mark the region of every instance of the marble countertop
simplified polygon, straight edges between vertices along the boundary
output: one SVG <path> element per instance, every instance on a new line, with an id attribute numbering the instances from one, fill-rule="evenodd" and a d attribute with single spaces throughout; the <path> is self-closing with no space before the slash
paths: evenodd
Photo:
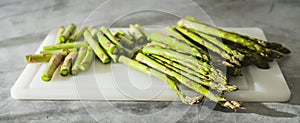
<path id="1" fill-rule="evenodd" d="M 300 17 L 300 1 L 292 0 L 273 0 L 269 1 L 253 0 L 247 0 L 243 1 L 235 0 L 194 0 L 194 2 L 188 1 L 178 0 L 179 2 L 168 0 L 157 2 L 143 1 L 145 5 L 166 8 L 171 11 L 176 11 L 182 15 L 197 15 L 199 11 L 190 11 L 191 6 L 199 6 L 203 8 L 215 25 L 222 27 L 258 27 L 263 29 L 268 40 L 282 43 L 292 50 L 292 54 L 278 61 L 280 67 L 292 93 L 291 98 L 288 102 L 276 103 L 272 102 L 262 103 L 244 103 L 244 109 L 234 111 L 217 106 L 212 110 L 205 111 L 210 107 L 198 105 L 190 106 L 181 103 L 161 102 L 155 102 L 115 101 L 110 102 L 102 101 L 45 101 L 15 100 L 10 97 L 10 89 L 27 64 L 24 59 L 25 54 L 33 53 L 38 47 L 45 36 L 50 30 L 73 22 L 79 25 L 104 25 L 110 22 L 115 16 L 119 9 L 142 7 L 135 4 L 124 4 L 130 1 L 117 2 L 118 7 L 113 8 L 103 7 L 102 15 L 98 19 L 88 16 L 105 1 L 101 0 L 87 0 L 83 2 L 80 0 L 28 0 L 24 1 L 20 0 L 0 1 L 0 64 L 0 122 L 105 122 L 193 122 L 266 122 L 279 123 L 283 122 L 294 123 L 300 122 L 299 115 L 300 117 L 300 67 L 298 64 L 300 60 L 300 27 L 299 23 Z M 173 16 L 154 14 L 150 12 L 126 17 L 121 21 L 114 23 L 114 27 L 124 27 L 131 23 L 139 22 L 143 25 L 160 25 L 173 24 Z M 167 112 L 162 111 L 168 107 L 173 107 Z M 92 109 L 99 109 L 94 113 Z M 105 16 L 108 19 L 100 19 Z"/>

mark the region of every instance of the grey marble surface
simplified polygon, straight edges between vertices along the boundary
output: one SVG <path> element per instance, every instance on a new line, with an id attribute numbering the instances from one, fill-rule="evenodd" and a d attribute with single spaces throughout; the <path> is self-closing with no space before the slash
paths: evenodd
<path id="1" fill-rule="evenodd" d="M 199 11 L 189 11 L 192 6 L 198 5 L 202 7 L 217 26 L 226 27 L 259 27 L 263 29 L 268 40 L 282 43 L 292 50 L 292 54 L 278 61 L 292 93 L 291 98 L 288 102 L 278 103 L 244 103 L 245 109 L 234 111 L 217 106 L 212 111 L 207 113 L 208 117 L 202 118 L 204 115 L 201 109 L 209 107 L 199 105 L 189 106 L 180 103 L 160 102 L 118 102 L 88 101 L 84 102 L 76 101 L 41 101 L 15 100 L 10 97 L 10 89 L 26 65 L 24 58 L 25 54 L 33 53 L 37 48 L 49 30 L 54 29 L 61 25 L 66 25 L 73 22 L 79 25 L 100 25 L 109 23 L 111 18 L 115 18 L 116 13 L 122 14 L 117 10 L 137 7 L 136 4 L 126 4 L 120 1 L 119 6 L 114 8 L 104 7 L 101 16 L 87 18 L 92 11 L 104 2 L 100 0 L 88 0 L 84 1 L 78 0 L 12 0 L 0 0 L 0 65 L 0 122 L 169 122 L 223 122 L 227 123 L 232 122 L 269 122 L 274 123 L 279 122 L 298 123 L 300 114 L 300 66 L 298 65 L 300 58 L 300 34 L 300 1 L 294 0 L 275 0 L 271 1 L 251 0 L 195 0 L 196 4 L 192 4 L 182 0 L 178 2 L 164 1 L 154 3 L 144 1 L 146 5 L 167 8 L 171 11 L 177 11 L 181 14 L 197 15 Z M 144 24 L 157 25 L 174 24 L 174 17 L 171 16 L 148 13 L 126 17 L 120 22 L 113 24 L 117 27 L 123 27 L 130 23 L 138 22 Z M 168 112 L 163 112 L 159 115 L 151 116 L 171 105 L 176 105 Z M 163 121 L 174 115 L 173 120 Z M 178 112 L 188 109 L 183 115 Z M 95 108 L 98 112 L 93 112 Z"/>

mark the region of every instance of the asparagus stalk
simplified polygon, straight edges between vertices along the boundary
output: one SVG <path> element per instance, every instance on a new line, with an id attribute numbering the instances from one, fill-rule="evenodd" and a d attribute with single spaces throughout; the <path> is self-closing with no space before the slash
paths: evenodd
<path id="1" fill-rule="evenodd" d="M 72 66 L 71 71 L 71 75 L 77 75 L 79 72 L 79 64 L 82 62 L 86 55 L 87 51 L 87 47 L 81 47 L 79 50 L 78 55 L 75 60 L 74 64 Z"/>
<path id="2" fill-rule="evenodd" d="M 95 27 L 93 26 L 88 29 L 90 32 L 93 38 L 96 37 L 96 34 L 99 30 Z"/>
<path id="3" fill-rule="evenodd" d="M 84 33 L 84 38 L 86 41 L 90 46 L 101 61 L 101 62 L 105 64 L 110 63 L 110 61 L 111 61 L 109 57 L 96 40 L 94 40 L 90 32 L 88 31 L 90 30 L 86 30 Z"/>
<path id="4" fill-rule="evenodd" d="M 221 29 L 217 29 L 219 30 L 226 33 L 231 33 L 231 34 L 239 36 L 246 39 L 246 40 L 250 40 L 262 46 L 267 48 L 272 49 L 285 54 L 289 54 L 291 51 L 287 48 L 278 43 L 273 42 L 269 42 L 259 39 L 249 36 L 240 34 L 238 33 L 227 31 Z M 198 20 L 190 16 L 187 16 L 186 19 L 192 21 L 202 24 L 204 24 L 205 26 L 205 24 Z M 206 26 L 210 26 L 208 25 L 206 24 Z"/>
<path id="5" fill-rule="evenodd" d="M 135 58 L 136 60 L 146 64 L 150 66 L 151 67 L 158 69 L 158 70 L 176 78 L 179 80 L 180 79 L 186 80 L 191 80 L 195 82 L 209 87 L 213 89 L 215 89 L 220 92 L 224 91 L 228 91 L 230 92 L 235 90 L 238 88 L 235 86 L 229 86 L 221 84 L 217 84 L 213 82 L 210 80 L 205 79 L 201 79 L 192 75 L 188 74 L 185 73 L 187 72 L 181 72 L 181 70 L 179 70 L 167 64 L 162 65 L 158 62 L 152 59 L 141 53 L 138 53 L 136 57 Z M 166 66 L 163 66 L 165 65 L 168 65 Z"/>
<path id="6" fill-rule="evenodd" d="M 116 34 L 115 36 L 119 39 L 120 44 L 125 47 L 131 49 L 134 47 L 134 42 L 131 40 L 120 34 Z"/>
<path id="7" fill-rule="evenodd" d="M 69 53 L 65 58 L 60 70 L 60 75 L 65 76 L 67 76 L 70 72 L 73 62 L 75 59 L 77 55 L 77 51 L 72 51 L 74 52 Z"/>
<path id="8" fill-rule="evenodd" d="M 64 25 L 63 27 L 62 25 L 58 30 L 56 34 L 56 39 L 55 37 L 56 42 L 55 40 L 56 44 L 58 44 L 62 43 L 60 39 L 60 37 L 63 33 L 65 29 Z"/>
<path id="9" fill-rule="evenodd" d="M 162 34 L 158 33 L 152 33 L 150 37 L 151 41 L 158 42 L 166 44 L 171 47 L 175 49 L 176 50 L 183 51 L 187 53 L 190 53 L 192 55 L 197 56 L 207 61 L 210 60 L 206 57 L 203 57 L 201 53 L 195 48 L 192 47 L 184 42 L 171 37 L 168 37 Z"/>
<path id="10" fill-rule="evenodd" d="M 105 37 L 106 35 L 108 39 L 116 45 L 121 45 L 118 41 L 110 31 L 110 30 L 103 26 L 100 28 L 100 29 L 103 34 L 105 34 Z"/>
<path id="11" fill-rule="evenodd" d="M 130 40 L 133 40 L 133 38 L 129 35 L 123 31 L 119 29 L 116 34 L 119 34 Z"/>
<path id="12" fill-rule="evenodd" d="M 72 23 L 65 29 L 65 31 L 63 33 L 60 37 L 60 39 L 61 43 L 65 43 L 69 38 L 71 35 L 76 29 L 76 25 Z"/>
<path id="13" fill-rule="evenodd" d="M 148 75 L 154 76 L 155 77 L 165 82 L 178 96 L 181 100 L 183 102 L 189 104 L 194 104 L 200 102 L 203 97 L 204 96 L 197 96 L 193 98 L 187 97 L 179 88 L 175 82 L 166 75 L 158 71 L 140 63 L 136 61 L 131 59 L 124 56 L 120 56 L 119 61 L 121 63 L 133 68 L 142 72 Z"/>
<path id="14" fill-rule="evenodd" d="M 60 54 L 56 54 L 52 56 L 44 71 L 44 72 L 41 78 L 43 81 L 47 82 L 51 80 L 54 73 L 62 61 L 63 60 L 63 56 Z"/>
<path id="15" fill-rule="evenodd" d="M 86 71 L 89 67 L 93 59 L 94 53 L 92 48 L 90 47 L 88 47 L 87 52 L 85 56 L 81 62 L 78 66 L 81 71 Z"/>
<path id="16" fill-rule="evenodd" d="M 242 61 L 244 57 L 244 55 L 235 50 L 234 50 L 230 48 L 222 42 L 218 40 L 214 37 L 213 37 L 201 32 L 193 30 L 189 30 L 192 31 L 194 33 L 195 33 L 204 38 L 208 41 L 217 46 L 221 49 L 225 51 L 233 56 L 239 60 Z"/>
<path id="17" fill-rule="evenodd" d="M 83 35 L 84 31 L 88 28 L 87 27 L 83 27 L 78 30 L 73 34 L 72 35 L 68 41 L 69 42 L 74 42 Z"/>
<path id="18" fill-rule="evenodd" d="M 231 101 L 228 101 L 224 98 L 214 94 L 208 90 L 200 84 L 195 82 L 194 81 L 187 78 L 163 66 L 144 55 L 140 53 L 139 53 L 136 58 L 136 60 L 143 63 L 148 65 L 149 66 L 153 68 L 159 69 L 160 71 L 165 73 L 171 76 L 176 78 L 182 84 L 195 91 L 200 93 L 208 98 L 213 101 L 218 102 L 224 106 L 232 108 L 236 108 L 240 107 L 240 104 L 238 102 L 234 101 L 234 105 Z"/>
<path id="19" fill-rule="evenodd" d="M 140 31 L 138 32 L 140 32 L 145 36 L 147 40 L 150 40 L 150 34 L 142 27 L 138 24 L 135 24 L 134 27 Z"/>
<path id="20" fill-rule="evenodd" d="M 64 56 L 66 56 L 71 52 L 76 51 L 76 49 L 62 49 L 60 50 L 52 50 L 40 51 L 40 54 L 48 55 L 61 54 Z"/>
<path id="21" fill-rule="evenodd" d="M 185 37 L 175 30 L 175 27 L 166 27 L 166 31 L 168 35 L 179 40 L 181 40 L 185 42 L 187 44 L 194 48 L 195 48 L 201 53 L 203 58 L 206 57 L 206 59 L 209 59 L 209 55 L 207 51 L 199 47 L 194 44 L 189 40 L 188 41 Z"/>
<path id="22" fill-rule="evenodd" d="M 29 63 L 35 63 L 44 62 L 48 62 L 51 58 L 53 55 L 54 54 L 29 54 L 31 55 L 26 55 L 25 58 L 28 64 Z"/>
<path id="23" fill-rule="evenodd" d="M 99 42 L 102 47 L 108 52 L 112 54 L 114 54 L 118 53 L 118 50 L 116 45 L 104 36 L 104 34 L 100 31 L 99 30 L 96 34 Z"/>
<path id="24" fill-rule="evenodd" d="M 72 43 L 68 43 L 60 44 L 45 46 L 44 45 L 43 50 L 47 51 L 45 50 L 54 50 L 69 49 L 84 47 L 86 47 L 89 45 L 85 42 L 74 42 Z"/>
<path id="25" fill-rule="evenodd" d="M 129 25 L 129 29 L 128 30 L 129 34 L 133 37 L 134 41 L 138 43 L 138 44 L 142 44 L 146 42 L 146 38 L 145 37 L 142 33 L 143 32 L 141 32 L 133 25 Z"/>
<path id="26" fill-rule="evenodd" d="M 228 60 L 232 63 L 238 66 L 241 66 L 238 60 L 237 60 L 233 57 L 231 56 L 227 53 L 220 49 L 214 45 L 202 39 L 200 39 L 202 38 L 189 31 L 188 30 L 181 27 L 176 27 L 177 30 L 185 35 L 189 37 L 193 40 L 200 44 L 200 45 L 204 45 L 202 46 L 206 47 L 212 51 L 219 54 L 221 56 Z"/>

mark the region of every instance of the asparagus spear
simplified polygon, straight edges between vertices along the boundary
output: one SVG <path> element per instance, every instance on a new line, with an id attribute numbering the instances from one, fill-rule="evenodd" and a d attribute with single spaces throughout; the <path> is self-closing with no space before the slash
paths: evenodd
<path id="1" fill-rule="evenodd" d="M 96 36 L 96 34 L 99 30 L 95 27 L 93 26 L 88 29 L 90 32 L 93 38 L 97 37 Z"/>
<path id="2" fill-rule="evenodd" d="M 145 37 L 142 33 L 143 32 L 141 32 L 133 25 L 129 25 L 129 29 L 128 30 L 129 34 L 133 37 L 133 40 L 139 44 L 141 44 L 145 43 L 147 39 Z"/>
<path id="3" fill-rule="evenodd" d="M 40 54 L 48 55 L 61 54 L 64 56 L 66 56 L 71 52 L 76 51 L 76 49 L 62 49 L 60 50 L 52 50 L 40 51 Z"/>
<path id="4" fill-rule="evenodd" d="M 63 56 L 60 54 L 56 54 L 52 56 L 49 62 L 46 67 L 42 76 L 41 79 L 46 82 L 50 81 L 54 73 L 62 61 L 63 60 Z"/>
<path id="5" fill-rule="evenodd" d="M 115 44 L 105 37 L 103 33 L 100 31 L 99 30 L 96 34 L 99 42 L 102 47 L 108 52 L 112 54 L 114 54 L 118 53 L 118 50 Z"/>
<path id="6" fill-rule="evenodd" d="M 94 51 L 95 53 L 101 61 L 101 62 L 105 64 L 110 63 L 110 61 L 111 61 L 109 57 L 96 40 L 94 40 L 90 32 L 88 31 L 90 30 L 86 30 L 84 33 L 84 38 L 86 41 L 91 47 Z"/>
<path id="7" fill-rule="evenodd" d="M 230 48 L 222 42 L 218 40 L 214 37 L 208 35 L 199 31 L 196 31 L 191 29 L 190 31 L 191 31 L 196 34 L 197 34 L 202 37 L 206 39 L 208 41 L 219 47 L 221 49 L 225 51 L 233 56 L 239 60 L 242 61 L 244 57 L 244 55 L 235 50 L 234 50 Z"/>
<path id="8" fill-rule="evenodd" d="M 69 38 L 71 35 L 76 29 L 76 25 L 72 23 L 65 29 L 65 31 L 63 33 L 60 37 L 60 39 L 61 43 L 65 43 Z"/>
<path id="9" fill-rule="evenodd" d="M 209 55 L 207 51 L 199 47 L 194 44 L 189 40 L 188 41 L 185 37 L 175 30 L 175 27 L 166 27 L 166 31 L 168 35 L 179 40 L 185 41 L 184 42 L 192 47 L 197 49 L 202 55 L 202 57 L 206 57 L 206 59 L 209 59 Z"/>
<path id="10" fill-rule="evenodd" d="M 142 27 L 138 24 L 135 24 L 134 27 L 140 31 L 138 32 L 140 32 L 144 35 L 147 40 L 150 40 L 150 34 Z"/>
<path id="11" fill-rule="evenodd" d="M 44 45 L 43 50 L 47 51 L 45 50 L 54 50 L 69 49 L 84 47 L 86 47 L 89 45 L 85 42 L 74 42 L 72 43 L 68 43 L 60 44 L 45 46 Z"/>
<path id="12" fill-rule="evenodd" d="M 62 43 L 60 40 L 60 36 L 61 36 L 65 29 L 64 25 L 63 27 L 62 25 L 58 30 L 56 34 L 56 39 L 55 37 L 56 42 L 55 40 L 56 44 L 58 44 Z"/>
<path id="13" fill-rule="evenodd" d="M 83 27 L 78 30 L 73 34 L 72 35 L 68 41 L 69 42 L 74 42 L 83 35 L 84 31 L 88 28 L 87 27 Z"/>
<path id="14" fill-rule="evenodd" d="M 110 30 L 103 26 L 100 28 L 100 29 L 103 34 L 105 34 L 105 37 L 106 35 L 108 39 L 116 45 L 121 45 L 118 41 L 113 35 L 110 31 Z"/>
<path id="15" fill-rule="evenodd" d="M 165 82 L 178 96 L 182 101 L 183 102 L 189 104 L 194 104 L 200 102 L 203 96 L 199 96 L 192 98 L 185 96 L 183 92 L 179 89 L 176 83 L 166 75 L 158 71 L 140 63 L 136 61 L 131 59 L 124 56 L 120 56 L 119 61 L 121 63 L 133 68 L 142 72 L 148 75 L 154 76 L 155 77 Z"/>
<path id="16" fill-rule="evenodd" d="M 214 94 L 208 90 L 200 84 L 195 82 L 194 81 L 187 78 L 169 69 L 168 69 L 162 65 L 152 60 L 146 56 L 139 53 L 135 59 L 143 63 L 148 65 L 149 66 L 160 70 L 160 71 L 165 73 L 171 76 L 176 78 L 182 84 L 195 91 L 200 93 L 208 98 L 213 101 L 218 102 L 222 105 L 226 107 L 235 108 L 241 107 L 239 106 L 241 105 L 237 102 L 235 100 L 233 105 L 231 101 L 228 101 L 224 98 Z"/>
<path id="17" fill-rule="evenodd" d="M 72 51 L 74 52 L 69 53 L 65 58 L 60 70 L 60 75 L 65 76 L 67 76 L 70 72 L 72 65 L 72 64 L 75 59 L 77 55 L 77 51 Z"/>
<path id="18" fill-rule="evenodd" d="M 133 37 L 132 37 L 123 31 L 119 29 L 116 34 L 119 34 L 130 40 L 133 40 Z"/>
<path id="19" fill-rule="evenodd" d="M 203 79 L 199 79 L 199 78 L 189 74 L 185 74 L 185 72 L 181 72 L 183 73 L 183 77 L 181 74 L 178 73 L 182 70 L 175 69 L 173 66 L 174 69 L 169 68 L 163 65 L 152 59 L 141 53 L 138 53 L 136 57 L 135 58 L 136 60 L 146 64 L 150 66 L 151 67 L 158 69 L 160 71 L 165 73 L 178 79 L 178 80 L 181 79 L 186 81 L 191 80 L 194 82 L 207 86 L 213 89 L 215 89 L 221 92 L 224 91 L 233 91 L 237 89 L 237 87 L 235 86 L 228 86 L 221 84 L 217 84 L 213 82 L 210 80 Z M 166 63 L 165 65 L 167 65 Z M 170 67 L 172 66 L 168 66 Z"/>
<path id="20" fill-rule="evenodd" d="M 198 36 L 191 32 L 181 27 L 176 27 L 176 29 L 185 35 L 189 37 L 201 45 L 205 46 L 206 47 L 212 51 L 219 54 L 221 56 L 228 60 L 232 63 L 238 66 L 241 66 L 238 60 L 237 60 L 233 57 L 231 56 L 227 53 L 220 49 L 214 45 L 202 39 Z"/>
<path id="21" fill-rule="evenodd" d="M 234 35 L 237 35 L 241 37 L 247 39 L 245 40 L 250 40 L 262 46 L 267 48 L 272 49 L 285 54 L 289 54 L 290 52 L 291 51 L 287 48 L 278 43 L 273 42 L 269 42 L 259 39 L 249 36 L 240 34 L 238 33 L 227 31 L 221 29 L 217 29 L 219 30 L 226 33 L 230 33 Z M 204 25 L 208 26 L 210 25 L 205 24 L 198 20 L 190 16 L 187 16 L 186 19 L 191 21 L 199 23 Z M 213 28 L 212 25 L 211 27 Z"/>
<path id="22" fill-rule="evenodd" d="M 119 39 L 120 44 L 125 47 L 131 49 L 134 47 L 134 42 L 131 40 L 120 34 L 116 34 L 115 36 Z"/>
<path id="23" fill-rule="evenodd" d="M 88 47 L 87 52 L 85 56 L 81 62 L 78 66 L 81 71 L 84 71 L 88 69 L 93 59 L 94 53 L 92 48 L 90 47 Z"/>
<path id="24" fill-rule="evenodd" d="M 197 56 L 207 61 L 208 61 L 208 58 L 207 57 L 203 57 L 201 53 L 195 48 L 192 47 L 184 42 L 181 41 L 171 37 L 168 37 L 162 34 L 158 33 L 152 33 L 150 37 L 151 41 L 153 41 L 162 43 L 166 44 L 171 47 L 177 50 L 183 51 L 187 53 L 189 53 L 195 56 Z"/>
<path id="25" fill-rule="evenodd" d="M 33 63 L 44 62 L 48 62 L 51 58 L 53 55 L 54 54 L 29 54 L 31 55 L 26 55 L 25 58 L 28 64 L 29 63 Z"/>
<path id="26" fill-rule="evenodd" d="M 79 71 L 79 65 L 85 57 L 87 52 L 87 47 L 81 47 L 79 50 L 78 55 L 75 60 L 74 64 L 72 66 L 71 71 L 71 75 L 77 75 Z"/>

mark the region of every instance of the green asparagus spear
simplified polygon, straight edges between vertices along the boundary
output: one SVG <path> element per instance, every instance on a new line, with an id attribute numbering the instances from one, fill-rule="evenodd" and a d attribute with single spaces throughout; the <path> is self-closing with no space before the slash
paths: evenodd
<path id="1" fill-rule="evenodd" d="M 68 42 L 72 43 L 70 42 L 74 42 L 83 35 L 84 31 L 88 28 L 85 27 L 83 27 L 81 28 L 75 32 L 75 33 L 71 35 L 70 40 L 69 38 Z"/>
<path id="2" fill-rule="evenodd" d="M 88 31 L 90 30 L 86 30 L 84 33 L 84 38 L 88 43 L 94 51 L 95 53 L 101 61 L 101 62 L 105 64 L 110 63 L 110 61 L 111 61 L 109 57 L 96 40 L 94 40 L 90 32 Z"/>
<path id="3" fill-rule="evenodd" d="M 70 72 L 73 62 L 75 59 L 77 55 L 77 51 L 76 51 L 69 53 L 65 58 L 60 70 L 60 75 L 65 76 L 67 76 Z"/>
<path id="4" fill-rule="evenodd" d="M 56 40 L 55 38 L 56 42 L 55 40 L 56 44 L 58 44 L 63 43 L 60 41 L 60 37 L 63 33 L 65 29 L 64 25 L 63 27 L 62 25 L 58 30 L 56 34 Z"/>
<path id="5" fill-rule="evenodd" d="M 103 33 L 100 31 L 99 30 L 96 34 L 99 42 L 102 47 L 108 52 L 112 54 L 114 54 L 118 53 L 118 49 L 117 49 L 115 44 L 105 37 Z"/>
<path id="6" fill-rule="evenodd" d="M 138 53 L 135 59 L 150 66 L 159 70 L 160 71 L 165 73 L 178 79 L 191 80 L 192 80 L 197 83 L 204 85 L 221 92 L 224 91 L 228 91 L 230 92 L 235 90 L 238 88 L 235 86 L 229 86 L 221 84 L 217 84 L 213 82 L 210 80 L 205 79 L 201 79 L 192 75 L 188 74 L 184 73 L 186 72 L 181 72 L 181 70 L 179 70 L 173 67 L 171 68 L 169 68 L 170 66 L 169 67 L 165 66 L 163 66 L 168 64 L 165 64 L 163 65 L 141 53 Z M 179 72 L 183 74 L 182 75 L 180 74 L 179 73 Z M 173 68 L 175 69 L 172 69 Z"/>
<path id="7" fill-rule="evenodd" d="M 150 40 L 150 34 L 142 27 L 138 24 L 135 24 L 134 27 L 140 31 L 145 37 L 147 40 Z"/>
<path id="8" fill-rule="evenodd" d="M 244 55 L 235 50 L 234 50 L 230 48 L 222 42 L 218 40 L 214 37 L 208 35 L 204 33 L 197 31 L 191 29 L 190 32 L 191 30 L 194 34 L 195 33 L 204 38 L 208 41 L 219 47 L 221 49 L 232 55 L 234 57 L 241 61 L 243 60 L 244 56 Z"/>
<path id="9" fill-rule="evenodd" d="M 79 50 L 78 55 L 75 60 L 74 64 L 72 66 L 71 71 L 71 75 L 77 75 L 79 72 L 79 65 L 85 57 L 87 52 L 87 47 L 81 47 Z"/>
<path id="10" fill-rule="evenodd" d="M 188 41 L 185 37 L 175 30 L 175 27 L 166 27 L 166 31 L 168 35 L 176 39 L 183 41 L 187 44 L 194 48 L 196 48 L 198 51 L 199 52 L 201 53 L 203 58 L 205 59 L 209 59 L 209 55 L 207 51 L 199 47 L 194 44 L 189 40 Z"/>
<path id="11" fill-rule="evenodd" d="M 202 94 L 208 98 L 213 101 L 218 102 L 224 106 L 228 106 L 228 104 L 230 108 L 237 108 L 241 105 L 237 102 L 235 101 L 233 102 L 237 104 L 233 104 L 230 102 L 232 101 L 227 101 L 226 99 L 214 94 L 208 90 L 200 84 L 195 82 L 194 81 L 187 78 L 169 69 L 168 69 L 162 65 L 152 60 L 146 56 L 140 53 L 139 53 L 135 59 L 143 63 L 148 65 L 149 66 L 160 70 L 160 71 L 165 73 L 173 77 L 174 77 L 184 85 L 189 88 L 193 90 Z"/>
<path id="12" fill-rule="evenodd" d="M 48 55 L 47 54 L 51 55 L 52 53 L 52 55 L 57 54 L 63 54 L 61 55 L 66 56 L 71 52 L 76 51 L 76 49 L 62 49 L 60 50 L 52 50 L 40 51 L 40 54 Z"/>
<path id="13" fill-rule="evenodd" d="M 65 43 L 69 38 L 71 35 L 76 29 L 76 25 L 72 23 L 65 29 L 65 31 L 63 33 L 60 37 L 60 39 L 61 43 Z"/>
<path id="14" fill-rule="evenodd" d="M 119 42 L 113 35 L 110 31 L 110 30 L 103 26 L 100 28 L 100 29 L 103 34 L 105 34 L 105 37 L 106 35 L 108 39 L 116 45 L 121 45 Z"/>
<path id="15" fill-rule="evenodd" d="M 54 73 L 62 61 L 63 60 L 63 56 L 60 54 L 56 54 L 52 56 L 44 71 L 44 72 L 41 78 L 43 81 L 47 82 L 51 80 Z"/>
<path id="16" fill-rule="evenodd" d="M 134 42 L 131 40 L 120 34 L 116 34 L 115 36 L 119 39 L 120 44 L 125 47 L 131 49 L 134 47 Z"/>
<path id="17" fill-rule="evenodd" d="M 68 43 L 60 44 L 45 46 L 44 45 L 43 50 L 47 51 L 45 50 L 54 50 L 69 49 L 84 47 L 86 47 L 89 45 L 85 42 L 74 42 L 72 43 Z"/>
<path id="18" fill-rule="evenodd" d="M 207 61 L 208 61 L 208 58 L 207 57 L 203 57 L 201 53 L 195 48 L 192 47 L 184 42 L 171 37 L 168 37 L 162 34 L 158 33 L 152 33 L 150 37 L 151 37 L 151 41 L 153 41 L 158 42 L 166 44 L 176 50 L 185 51 L 183 52 L 190 53 L 192 55 L 197 56 Z"/>
<path id="19" fill-rule="evenodd" d="M 177 30 L 185 35 L 189 37 L 201 45 L 205 46 L 206 47 L 212 51 L 219 54 L 221 56 L 228 60 L 232 63 L 238 66 L 241 66 L 238 60 L 237 60 L 233 57 L 231 56 L 227 53 L 220 49 L 214 45 L 204 40 L 200 37 L 189 31 L 188 30 L 181 27 L 176 27 Z"/>
<path id="20" fill-rule="evenodd" d="M 130 40 L 133 40 L 133 37 L 132 37 L 123 31 L 119 29 L 117 32 L 117 34 L 119 34 L 125 37 Z"/>
<path id="21" fill-rule="evenodd" d="M 93 26 L 88 29 L 90 32 L 93 38 L 97 37 L 96 36 L 96 34 L 99 30 L 95 27 Z"/>
<path id="22" fill-rule="evenodd" d="M 124 64 L 135 69 L 140 71 L 148 75 L 154 76 L 155 77 L 165 82 L 178 96 L 182 101 L 183 102 L 189 104 L 194 104 L 200 102 L 203 96 L 197 96 L 193 98 L 188 97 L 184 95 L 184 94 L 179 88 L 175 82 L 166 75 L 158 71 L 140 63 L 124 56 L 120 56 L 119 61 L 119 62 Z"/>
<path id="23" fill-rule="evenodd" d="M 29 54 L 31 55 L 26 55 L 25 58 L 28 64 L 29 63 L 35 63 L 44 62 L 48 62 L 51 58 L 53 55 L 54 54 Z"/>
<path id="24" fill-rule="evenodd" d="M 81 71 L 86 71 L 89 67 L 93 59 L 94 54 L 93 49 L 89 46 L 87 50 L 87 52 L 85 56 L 81 62 L 78 66 Z"/>
<path id="25" fill-rule="evenodd" d="M 129 29 L 128 30 L 129 34 L 133 37 L 133 40 L 139 44 L 141 44 L 145 43 L 147 39 L 145 37 L 134 25 L 129 25 Z"/>

